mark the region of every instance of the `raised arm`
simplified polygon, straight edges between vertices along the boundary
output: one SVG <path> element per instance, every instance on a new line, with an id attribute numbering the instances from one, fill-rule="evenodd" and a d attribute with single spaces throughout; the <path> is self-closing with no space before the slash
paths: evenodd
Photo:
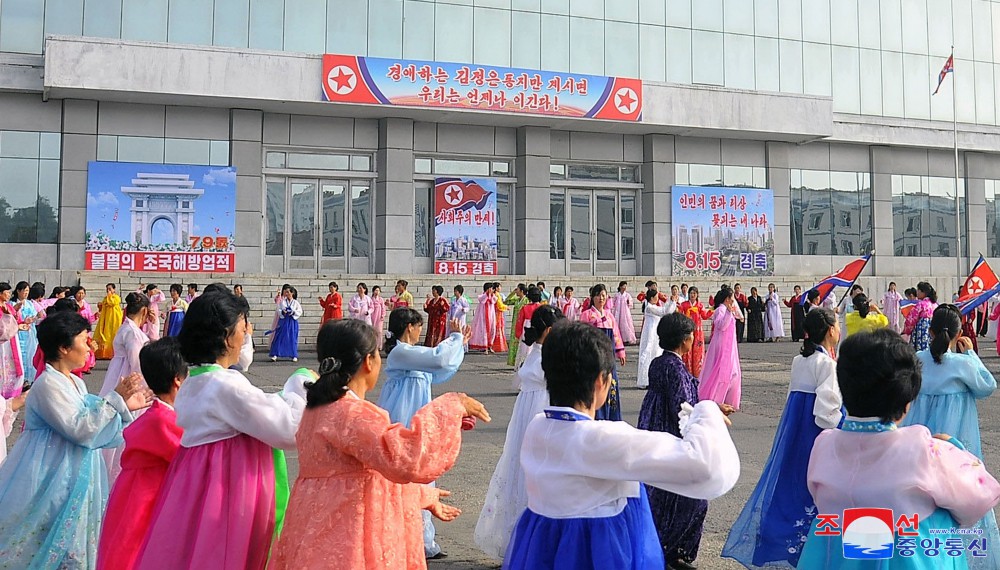
<path id="1" fill-rule="evenodd" d="M 451 333 L 446 339 L 434 347 L 417 346 L 400 343 L 395 347 L 386 360 L 385 370 L 417 371 L 431 374 L 433 383 L 440 383 L 449 380 L 457 371 L 464 359 L 463 338 L 462 333 Z"/>
<path id="2" fill-rule="evenodd" d="M 286 383 L 286 389 L 279 393 L 267 393 L 252 385 L 247 379 L 238 384 L 227 384 L 227 389 L 219 394 L 220 402 L 214 413 L 236 430 L 251 436 L 273 447 L 289 450 L 296 450 L 295 436 L 305 405 L 305 399 L 300 395 L 305 389 L 290 385 L 293 378 L 300 386 L 302 381 L 294 374 Z"/>
<path id="3" fill-rule="evenodd" d="M 90 394 L 80 394 L 67 379 L 49 374 L 35 384 L 30 396 L 32 406 L 52 429 L 68 440 L 77 445 L 92 449 L 117 446 L 122 443 L 121 431 L 123 426 L 131 422 L 132 417 L 124 401 L 118 393 L 113 391 L 103 398 Z"/>
<path id="4" fill-rule="evenodd" d="M 817 354 L 810 358 L 822 358 L 817 364 L 817 374 L 820 379 L 815 391 L 816 397 L 813 408 L 813 412 L 815 424 L 822 429 L 833 429 L 838 427 L 842 419 L 842 398 L 837 380 L 836 369 L 836 362 L 830 358 L 826 358 L 821 355 Z"/>
<path id="5" fill-rule="evenodd" d="M 976 399 L 980 399 L 985 398 L 993 394 L 997 387 L 996 379 L 983 363 L 978 355 L 974 351 L 969 351 L 962 355 L 964 363 L 966 367 L 965 372 L 961 375 L 963 381 Z"/>
<path id="6" fill-rule="evenodd" d="M 927 459 L 930 469 L 925 482 L 925 487 L 938 507 L 948 510 L 961 527 L 970 527 L 1000 502 L 1000 485 L 976 456 L 947 442 L 931 438 L 928 431 Z"/>

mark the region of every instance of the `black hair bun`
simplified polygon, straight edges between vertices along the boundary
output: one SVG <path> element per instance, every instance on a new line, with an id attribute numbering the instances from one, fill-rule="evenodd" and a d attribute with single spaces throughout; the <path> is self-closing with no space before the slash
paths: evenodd
<path id="1" fill-rule="evenodd" d="M 338 372 L 341 368 L 341 363 L 339 359 L 332 357 L 327 357 L 321 361 L 319 368 L 319 374 L 322 376 Z"/>

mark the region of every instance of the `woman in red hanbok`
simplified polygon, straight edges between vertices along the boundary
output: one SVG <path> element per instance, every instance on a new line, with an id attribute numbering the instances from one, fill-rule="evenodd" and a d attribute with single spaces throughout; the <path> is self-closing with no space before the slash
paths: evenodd
<path id="1" fill-rule="evenodd" d="M 443 297 L 443 287 L 439 285 L 432 286 L 432 295 L 428 295 L 424 305 L 424 311 L 428 314 L 426 339 L 425 346 L 430 347 L 435 347 L 448 336 L 447 326 L 447 316 L 450 309 L 450 304 L 447 299 Z"/>
<path id="2" fill-rule="evenodd" d="M 698 379 L 701 375 L 705 349 L 705 342 L 702 324 L 704 320 L 712 317 L 713 311 L 705 307 L 699 300 L 699 292 L 697 287 L 690 287 L 688 291 L 688 300 L 682 303 L 678 309 L 680 313 L 692 319 L 695 323 L 694 342 L 690 351 L 683 356 L 684 363 L 690 373 Z"/>

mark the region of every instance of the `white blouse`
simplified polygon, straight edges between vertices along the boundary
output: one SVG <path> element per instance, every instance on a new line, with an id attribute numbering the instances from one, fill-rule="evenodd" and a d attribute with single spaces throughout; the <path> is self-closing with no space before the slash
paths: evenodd
<path id="1" fill-rule="evenodd" d="M 544 414 L 537 415 L 527 427 L 522 444 L 521 464 L 524 469 L 529 508 L 537 514 L 552 518 L 582 518 L 614 516 L 623 511 L 629 497 L 639 497 L 639 481 L 658 488 L 693 498 L 713 499 L 729 491 L 736 484 L 740 471 L 739 458 L 719 407 L 714 402 L 706 401 L 696 405 L 680 439 L 668 433 L 640 430 L 620 421 L 594 421 L 570 408 L 548 407 L 545 412 L 563 416 L 576 417 L 576 421 L 551 419 Z"/>
<path id="2" fill-rule="evenodd" d="M 208 371 L 197 373 L 202 367 L 192 368 L 192 374 L 182 385 L 177 395 L 174 406 L 177 412 L 177 424 L 185 430 L 180 445 L 189 448 L 235 437 L 242 433 L 255 438 L 272 447 L 290 450 L 296 449 L 295 435 L 306 404 L 304 382 L 307 378 L 301 373 L 294 374 L 286 381 L 283 391 L 278 393 L 266 393 L 255 386 L 239 371 L 225 369 L 213 364 Z"/>
<path id="3" fill-rule="evenodd" d="M 822 429 L 832 429 L 838 427 L 842 418 L 842 406 L 843 402 L 837 379 L 836 368 L 836 361 L 823 352 L 819 351 L 808 357 L 795 356 L 792 363 L 789 393 L 793 391 L 816 394 L 813 412 L 816 425 Z"/>

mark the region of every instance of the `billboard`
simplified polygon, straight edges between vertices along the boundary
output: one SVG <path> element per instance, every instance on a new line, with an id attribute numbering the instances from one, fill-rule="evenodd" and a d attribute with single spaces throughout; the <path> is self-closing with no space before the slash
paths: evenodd
<path id="1" fill-rule="evenodd" d="M 236 168 L 228 167 L 95 161 L 88 164 L 86 243 L 85 269 L 163 272 L 234 272 Z"/>
<path id="2" fill-rule="evenodd" d="M 434 257 L 434 273 L 445 275 L 496 275 L 498 247 L 497 228 L 496 180 L 491 178 L 437 178 L 435 182 L 434 201 L 435 238 Z"/>
<path id="3" fill-rule="evenodd" d="M 481 65 L 327 54 L 323 58 L 322 89 L 326 100 L 332 102 L 492 111 L 625 121 L 640 121 L 642 113 L 642 82 L 636 79 L 563 73 Z"/>
<path id="4" fill-rule="evenodd" d="M 751 188 L 688 186 L 672 186 L 672 254 L 674 275 L 710 276 L 773 276 L 774 266 L 774 203 L 772 190 Z"/>

